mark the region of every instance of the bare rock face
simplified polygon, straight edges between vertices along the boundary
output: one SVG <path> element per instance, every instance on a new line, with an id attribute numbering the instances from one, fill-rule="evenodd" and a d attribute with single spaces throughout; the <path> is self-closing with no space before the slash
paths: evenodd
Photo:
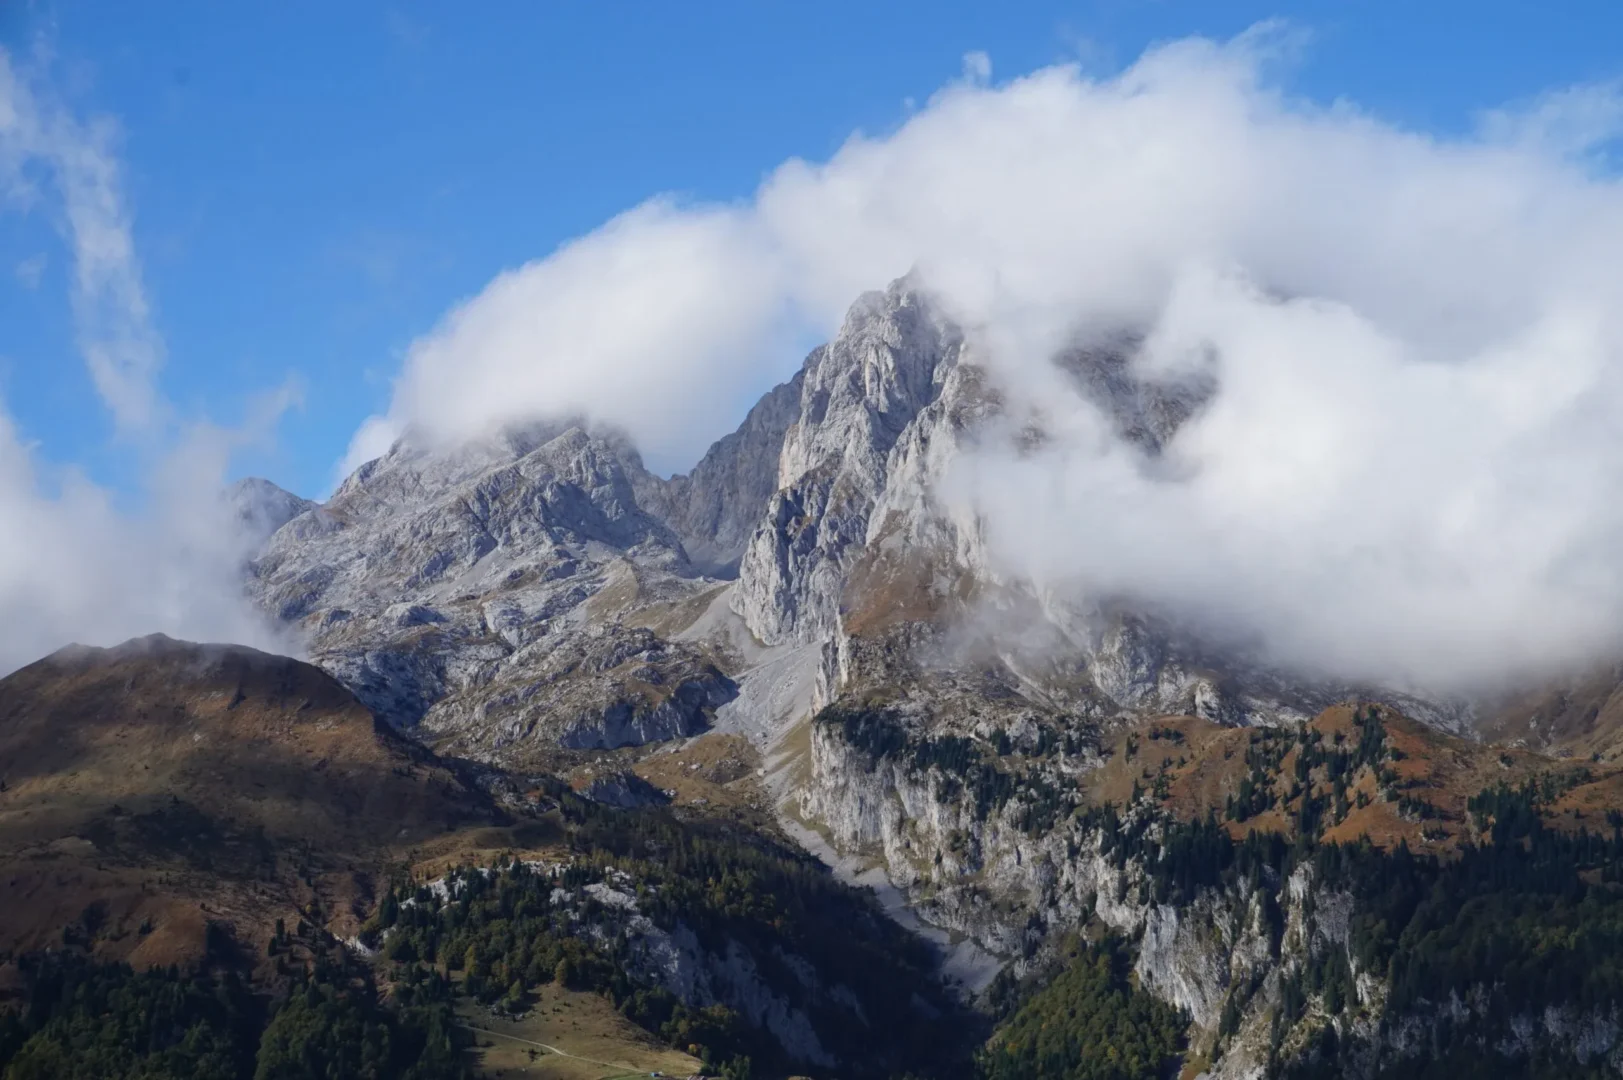
<path id="1" fill-rule="evenodd" d="M 268 480 L 250 476 L 238 481 L 225 490 L 223 498 L 232 516 L 240 525 L 250 546 L 258 546 L 289 521 L 313 508 L 316 504 L 285 490 Z"/>
<path id="2" fill-rule="evenodd" d="M 799 414 L 804 371 L 767 393 L 749 412 L 738 429 L 715 443 L 690 473 L 662 482 L 643 476 L 637 490 L 643 506 L 667 523 L 681 539 L 693 566 L 712 576 L 726 578 L 737 576 L 739 559 L 778 487 L 775 465 L 782 452 L 785 436 Z"/>
<path id="3" fill-rule="evenodd" d="M 472 684 L 428 714 L 423 723 L 448 748 L 474 757 L 491 758 L 539 740 L 576 750 L 607 750 L 691 736 L 705 730 L 715 710 L 736 695 L 736 684 L 695 646 L 665 641 L 647 629 L 608 624 L 577 634 L 559 633 L 516 652 L 483 682 Z"/>
<path id="4" fill-rule="evenodd" d="M 393 724 L 461 735 L 469 747 L 492 751 L 537 735 L 572 746 L 615 746 L 693 733 L 732 692 L 731 683 L 693 647 L 673 645 L 624 620 L 639 604 L 680 602 L 703 588 L 673 530 L 639 507 L 634 484 L 647 476 L 624 443 L 568 425 L 538 426 L 446 453 L 404 442 L 355 472 L 326 505 L 306 511 L 276 531 L 253 569 L 252 587 L 262 606 L 305 629 L 313 658 Z"/>
<path id="5" fill-rule="evenodd" d="M 584 797 L 603 804 L 627 809 L 665 804 L 670 801 L 667 795 L 632 772 L 617 772 L 609 774 L 596 776 L 579 792 Z"/>
<path id="6" fill-rule="evenodd" d="M 834 629 L 844 577 L 867 540 L 870 513 L 886 486 L 889 452 L 917 416 L 939 393 L 939 380 L 956 361 L 962 338 L 905 279 L 884 292 L 867 294 L 853 306 L 836 340 L 811 354 L 802 373 L 798 416 L 786 434 L 777 465 L 777 488 L 744 553 L 732 606 L 760 639 L 769 643 L 815 641 Z"/>

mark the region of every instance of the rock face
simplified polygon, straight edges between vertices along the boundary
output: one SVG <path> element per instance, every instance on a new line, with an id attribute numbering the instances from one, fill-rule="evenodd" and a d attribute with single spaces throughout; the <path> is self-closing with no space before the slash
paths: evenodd
<path id="1" fill-rule="evenodd" d="M 261 545 L 284 524 L 314 507 L 315 503 L 288 492 L 270 481 L 260 478 L 250 477 L 237 481 L 224 492 L 224 501 L 232 518 L 241 525 L 249 546 Z"/>
<path id="2" fill-rule="evenodd" d="M 695 931 L 680 921 L 667 931 L 639 912 L 636 894 L 628 889 L 629 880 L 588 885 L 582 890 L 603 907 L 622 913 L 631 960 L 630 973 L 663 989 L 690 1006 L 702 1009 L 720 1003 L 740 1013 L 751 1025 L 770 1034 L 793 1060 L 828 1068 L 838 1063 L 821 1041 L 806 1011 L 792 1003 L 786 994 L 766 982 L 750 950 L 731 937 L 710 950 L 705 949 Z M 815 969 L 804 957 L 782 954 L 774 957 L 783 968 L 803 974 L 815 988 Z"/>
<path id="3" fill-rule="evenodd" d="M 677 532 L 694 566 L 715 577 L 735 577 L 743 551 L 778 486 L 773 464 L 780 458 L 786 434 L 799 415 L 804 371 L 766 394 L 750 411 L 738 429 L 713 445 L 692 472 L 662 483 L 646 476 L 640 477 L 638 496 L 648 508 Z"/>
<path id="4" fill-rule="evenodd" d="M 627 809 L 669 803 L 669 797 L 633 773 L 619 772 L 595 777 L 580 791 L 581 795 L 596 802 Z"/>
<path id="5" fill-rule="evenodd" d="M 777 463 L 776 489 L 743 555 L 733 606 L 756 636 L 769 643 L 818 640 L 835 629 L 838 601 L 847 573 L 868 538 L 871 512 L 886 487 L 889 452 L 926 406 L 935 399 L 962 346 L 960 334 L 934 314 L 929 304 L 903 281 L 884 293 L 865 294 L 852 308 L 837 339 L 809 356 L 802 374 L 797 415 L 786 433 Z"/>
<path id="6" fill-rule="evenodd" d="M 552 746 L 610 747 L 694 733 L 733 692 L 732 683 L 698 647 L 672 642 L 626 620 L 631 612 L 690 600 L 708 585 L 692 568 L 674 531 L 639 506 L 633 483 L 651 481 L 628 446 L 571 424 L 508 432 L 484 444 L 433 452 L 406 440 L 350 477 L 327 504 L 302 513 L 277 531 L 254 566 L 251 586 L 264 608 L 305 629 L 313 658 L 392 724 L 460 735 L 466 747 L 493 752 L 541 733 Z"/>
<path id="7" fill-rule="evenodd" d="M 1015 707 L 992 705 L 974 727 L 943 730 L 902 704 L 884 714 L 826 714 L 812 727 L 810 776 L 799 794 L 798 816 L 821 824 L 837 849 L 888 868 L 890 878 L 928 922 L 983 947 L 1017 976 L 1044 970 L 1055 943 L 1095 922 L 1136 944 L 1136 983 L 1187 1016 L 1189 1059 L 1205 1061 L 1207 1080 L 1253 1080 L 1277 1073 L 1278 1064 L 1315 1059 L 1327 1042 L 1344 1048 L 1333 1075 L 1371 1080 L 1402 1062 L 1436 1056 L 1439 1036 L 1473 1044 L 1512 1075 L 1526 1059 L 1569 1059 L 1613 1075 L 1623 1072 L 1623 1030 L 1614 1001 L 1576 999 L 1536 1009 L 1508 1002 L 1502 984 L 1462 980 L 1439 999 L 1410 996 L 1400 1008 L 1387 1009 L 1397 991 L 1388 962 L 1367 946 L 1374 917 L 1348 889 L 1350 878 L 1328 879 L 1314 860 L 1254 864 L 1250 871 L 1185 885 L 1162 867 L 1199 827 L 1165 815 L 1146 797 L 1120 814 L 1092 812 L 1075 793 L 1098 766 L 1098 753 L 1073 731 L 1054 739 Z M 1008 739 L 1000 752 L 1042 770 L 1000 772 L 1014 782 L 996 787 L 962 744 L 1000 729 Z M 1344 971 L 1343 989 L 1332 990 L 1323 972 Z M 1176 843 L 1168 835 L 1180 823 L 1185 831 Z"/>

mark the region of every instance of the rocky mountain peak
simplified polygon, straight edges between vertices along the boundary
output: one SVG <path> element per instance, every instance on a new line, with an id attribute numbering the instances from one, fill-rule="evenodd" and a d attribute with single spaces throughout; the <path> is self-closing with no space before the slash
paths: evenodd
<path id="1" fill-rule="evenodd" d="M 870 512 L 887 485 L 888 460 L 892 449 L 936 397 L 962 351 L 962 336 L 906 278 L 882 293 L 865 294 L 852 307 L 836 339 L 810 354 L 803 369 L 798 413 L 785 436 L 777 472 L 778 487 L 745 550 L 732 606 L 757 637 L 768 642 L 813 641 L 832 630 L 842 587 L 855 556 L 867 540 Z"/>
<path id="2" fill-rule="evenodd" d="M 747 690 L 754 657 L 804 649 L 817 655 L 816 695 L 771 692 L 772 700 L 825 702 L 878 685 L 965 704 L 970 699 L 926 671 L 988 662 L 1029 706 L 1101 719 L 1153 712 L 1186 712 L 1229 723 L 1300 720 L 1345 688 L 1308 687 L 1204 649 L 1116 598 L 1057 598 L 1003 578 L 986 551 L 974 509 L 941 502 L 942 481 L 1007 405 L 962 333 L 911 276 L 856 300 L 833 340 L 811 352 L 795 376 L 772 390 L 686 474 L 663 479 L 649 472 L 628 438 L 573 417 L 539 421 L 448 448 L 413 432 L 347 479 L 327 505 L 308 508 L 275 533 L 254 565 L 252 589 L 265 608 L 304 630 L 314 658 L 394 724 L 419 725 L 477 755 L 508 756 L 644 742 L 701 730 Z M 1130 334 L 1086 340 L 1054 359 L 1079 393 L 1110 415 L 1120 436 L 1153 458 L 1214 389 L 1204 376 L 1157 379 L 1136 370 Z M 744 725 L 762 731 L 789 719 L 778 712 Z"/>
<path id="3" fill-rule="evenodd" d="M 546 745 L 608 744 L 688 733 L 729 694 L 730 681 L 692 649 L 663 642 L 659 648 L 634 648 L 640 628 L 622 624 L 621 614 L 657 596 L 680 599 L 707 587 L 694 572 L 676 532 L 639 503 L 638 490 L 658 486 L 626 439 L 569 421 L 513 428 L 488 439 L 445 450 L 409 436 L 349 477 L 329 502 L 302 515 L 272 538 L 253 567 L 252 589 L 262 605 L 303 630 L 313 657 L 393 724 L 448 731 L 466 720 L 503 745 L 529 738 L 543 713 Z"/>
<path id="4" fill-rule="evenodd" d="M 789 488 L 807 474 L 838 460 L 853 480 L 871 486 L 879 482 L 885 455 L 908 425 L 939 392 L 938 370 L 955 363 L 962 336 L 907 278 L 882 293 L 866 293 L 851 308 L 838 335 L 826 346 L 813 352 L 805 364 L 799 415 L 788 433 L 778 465 L 778 488 Z"/>
<path id="5" fill-rule="evenodd" d="M 313 508 L 317 504 L 287 491 L 267 479 L 249 477 L 237 481 L 226 489 L 222 498 L 231 516 L 241 527 L 249 543 L 254 546 L 262 543 L 289 521 Z"/>
<path id="6" fill-rule="evenodd" d="M 778 489 L 776 464 L 782 453 L 785 436 L 800 414 L 804 370 L 770 391 L 751 409 L 737 430 L 714 443 L 691 472 L 663 481 L 645 473 L 633 473 L 641 503 L 675 529 L 695 567 L 712 576 L 726 579 L 737 576 L 739 560 L 767 504 Z"/>

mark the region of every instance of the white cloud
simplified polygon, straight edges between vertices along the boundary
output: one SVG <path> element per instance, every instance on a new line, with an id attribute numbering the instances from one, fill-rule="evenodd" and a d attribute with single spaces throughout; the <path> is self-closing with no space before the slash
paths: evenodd
<path id="1" fill-rule="evenodd" d="M 961 486 L 987 515 L 996 553 L 1012 567 L 1072 590 L 1132 592 L 1261 640 L 1277 655 L 1351 674 L 1457 684 L 1512 670 L 1544 668 L 1623 646 L 1623 425 L 1623 189 L 1590 156 L 1621 115 L 1611 88 L 1578 88 L 1487 117 L 1478 133 L 1449 139 L 1403 130 L 1342 103 L 1326 109 L 1293 98 L 1265 76 L 1276 49 L 1298 44 L 1267 27 L 1225 45 L 1192 39 L 1157 48 L 1113 78 L 1058 66 L 993 87 L 980 60 L 890 135 L 853 139 L 826 163 L 784 162 L 745 204 L 693 207 L 656 199 L 550 256 L 501 276 L 409 351 L 388 416 L 369 422 L 364 453 L 407 424 L 457 439 L 524 415 L 580 412 L 629 429 L 655 460 L 686 464 L 738 414 L 733 389 L 758 392 L 793 368 L 782 342 L 810 330 L 829 333 L 854 295 L 915 267 L 976 342 L 1015 406 L 1041 406 L 1057 436 L 1047 453 L 1022 459 L 991 452 L 967 466 Z M 1215 355 L 1219 394 L 1170 449 L 1179 480 L 1150 476 L 1126 447 L 1089 441 L 1091 406 L 1054 397 L 1053 351 L 1089 326 L 1148 331 L 1155 365 Z"/>
<path id="2" fill-rule="evenodd" d="M 729 207 L 686 209 L 655 199 L 540 261 L 499 277 L 413 347 L 389 418 L 367 422 L 352 461 L 384 444 L 380 433 L 402 430 L 406 423 L 455 437 L 530 417 L 538 410 L 583 411 L 638 432 L 647 447 L 664 456 L 695 458 L 707 436 L 738 416 L 740 400 L 724 388 L 758 381 L 763 348 L 771 343 L 788 292 L 785 269 L 746 215 Z"/>
<path id="3" fill-rule="evenodd" d="M 0 612 L 0 674 L 71 642 L 106 645 L 158 631 L 189 640 L 238 642 L 281 652 L 296 651 L 298 645 L 275 632 L 242 598 L 241 563 L 248 546 L 228 508 L 216 495 L 236 435 L 205 427 L 197 428 L 154 468 L 147 505 L 138 515 L 121 508 L 111 494 L 75 471 L 44 467 L 21 441 L 11 419 L 0 412 Z"/>
<path id="4" fill-rule="evenodd" d="M 297 400 L 297 386 L 288 386 L 256 402 L 245 425 L 233 431 L 204 423 L 180 424 L 154 383 L 162 357 L 161 341 L 152 327 L 107 123 L 82 121 L 12 64 L 10 56 L 0 49 L 0 176 L 15 204 L 56 217 L 72 260 L 74 312 L 80 346 L 94 383 L 132 453 L 145 465 L 141 510 L 132 512 L 78 471 L 43 465 L 0 401 L 0 613 L 0 674 L 72 641 L 103 645 L 158 631 L 184 638 L 241 642 L 284 651 L 296 647 L 276 635 L 242 595 L 241 566 L 249 541 L 219 492 L 232 451 L 245 442 L 265 440 L 283 411 Z M 17 267 L 18 278 L 28 285 L 44 270 L 44 254 Z"/>
<path id="5" fill-rule="evenodd" d="M 73 259 L 73 298 L 79 343 L 97 390 L 122 432 L 147 433 L 166 421 L 154 380 L 162 362 L 162 344 L 151 327 L 149 307 L 134 249 L 130 217 L 121 192 L 115 126 L 105 118 L 84 122 L 14 66 L 9 54 L 0 49 L 0 172 L 13 178 L 13 187 L 33 169 L 43 171 L 59 197 L 59 222 Z"/>
<path id="6" fill-rule="evenodd" d="M 1567 155 L 1582 154 L 1601 148 L 1623 134 L 1623 80 L 1607 83 L 1575 86 L 1547 93 L 1518 107 L 1489 110 L 1480 118 L 1484 134 L 1497 142 Z"/>
<path id="7" fill-rule="evenodd" d="M 393 420 L 384 416 L 371 416 L 366 419 L 350 441 L 347 450 L 336 471 L 336 479 L 339 483 L 362 465 L 383 455 L 404 432 Z"/>

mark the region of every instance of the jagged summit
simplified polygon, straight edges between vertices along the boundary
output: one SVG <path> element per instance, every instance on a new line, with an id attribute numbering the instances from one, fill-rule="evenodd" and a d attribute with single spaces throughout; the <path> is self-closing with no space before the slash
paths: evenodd
<path id="1" fill-rule="evenodd" d="M 330 501 L 296 518 L 274 536 L 253 567 L 252 590 L 266 609 L 303 630 L 313 657 L 384 717 L 401 727 L 421 724 L 490 752 L 543 732 L 546 746 L 607 747 L 690 733 L 704 727 L 706 711 L 728 698 L 731 683 L 699 650 L 663 640 L 619 618 L 625 611 L 660 598 L 682 601 L 708 587 L 694 572 L 674 530 L 639 505 L 635 485 L 651 481 L 625 440 L 564 425 L 538 425 L 444 452 L 404 441 L 348 478 Z"/>
<path id="2" fill-rule="evenodd" d="M 268 480 L 256 477 L 249 477 L 237 481 L 226 489 L 223 496 L 236 521 L 240 523 L 250 542 L 256 545 L 262 543 L 288 521 L 314 507 L 315 503 L 289 492 Z"/>
<path id="3" fill-rule="evenodd" d="M 1277 680 L 1204 669 L 1150 623 L 1065 611 L 1027 596 L 992 570 L 973 516 L 941 503 L 936 491 L 957 455 L 1003 407 L 967 341 L 910 277 L 854 302 L 835 339 L 811 352 L 796 376 L 772 390 L 688 474 L 662 479 L 649 472 L 626 437 L 570 418 L 511 427 L 483 440 L 442 448 L 413 432 L 345 480 L 328 504 L 307 507 L 272 535 L 253 567 L 252 591 L 269 613 L 302 629 L 315 660 L 396 725 L 420 725 L 469 752 L 493 755 L 631 745 L 695 733 L 710 724 L 764 654 L 798 649 L 793 675 L 780 664 L 772 678 L 818 689 L 769 694 L 803 709 L 881 680 L 896 682 L 917 645 L 1000 589 L 1070 655 L 1046 673 L 1010 654 L 996 659 L 1031 707 L 1078 709 L 1091 718 L 1147 710 L 1193 712 L 1230 721 L 1300 717 L 1325 703 Z M 1120 350 L 1094 346 L 1058 359 L 1084 392 L 1117 417 L 1121 434 L 1152 451 L 1196 408 L 1210 387 L 1150 387 L 1131 378 Z M 793 718 L 786 713 L 763 717 L 748 694 L 728 715 L 758 733 Z"/>

